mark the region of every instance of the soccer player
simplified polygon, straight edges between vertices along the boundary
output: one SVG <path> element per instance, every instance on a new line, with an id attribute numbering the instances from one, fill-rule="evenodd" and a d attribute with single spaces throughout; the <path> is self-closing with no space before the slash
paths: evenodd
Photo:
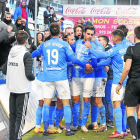
<path id="1" fill-rule="evenodd" d="M 111 90 L 113 78 L 113 72 L 112 65 L 108 65 L 110 66 L 105 66 L 105 68 L 107 71 L 108 76 L 107 81 L 107 83 L 105 89 L 105 97 L 103 97 L 103 104 L 105 105 L 106 117 L 106 125 L 109 127 L 114 127 L 113 120 L 113 107 L 111 99 Z M 98 38 L 99 42 L 104 46 L 105 50 L 106 51 L 107 51 L 113 47 L 109 44 L 109 39 L 108 37 L 104 35 L 100 35 Z"/>
<path id="2" fill-rule="evenodd" d="M 102 101 L 102 97 L 105 97 L 105 88 L 107 80 L 107 74 L 104 70 L 104 65 L 103 67 L 99 67 L 95 69 L 95 83 L 93 89 L 93 91 L 91 99 L 91 119 L 92 123 L 91 125 L 94 131 L 97 132 L 103 132 L 107 131 L 106 123 L 105 106 L 104 106 Z M 95 27 L 94 29 L 94 36 L 92 37 L 92 41 L 95 45 L 96 46 L 95 49 L 100 52 L 104 52 L 105 50 L 102 44 L 96 39 L 95 38 Z M 99 116 L 100 124 L 101 124 L 98 128 L 97 119 L 98 115 Z M 103 61 L 104 60 L 98 59 L 97 62 Z M 90 129 L 90 126 L 89 127 Z"/>
<path id="3" fill-rule="evenodd" d="M 22 131 L 24 126 L 26 113 L 28 102 L 30 90 L 30 81 L 33 81 L 35 78 L 33 74 L 32 73 L 32 57 L 30 53 L 26 51 L 25 45 L 26 46 L 27 45 L 29 36 L 27 32 L 25 31 L 18 31 L 18 32 L 16 35 L 16 40 L 18 44 L 18 45 L 12 47 L 8 57 L 8 61 L 5 64 L 2 71 L 6 76 L 7 74 L 6 80 L 7 88 L 9 89 L 10 93 L 9 105 L 10 115 L 9 124 L 10 122 L 9 131 L 9 140 L 21 140 L 22 138 Z"/>
<path id="4" fill-rule="evenodd" d="M 79 39 L 83 39 L 84 35 L 83 37 L 84 28 L 85 27 L 80 24 L 76 25 L 74 28 L 74 32 L 76 41 Z"/>
<path id="5" fill-rule="evenodd" d="M 94 80 L 95 75 L 94 72 L 87 74 L 84 72 L 84 68 L 81 67 L 77 65 L 76 64 L 73 71 L 72 86 L 72 98 L 73 106 L 72 110 L 73 116 L 73 130 L 79 130 L 77 129 L 78 125 L 78 121 L 80 109 L 80 104 L 79 102 L 80 96 L 83 96 L 83 110 L 81 130 L 82 131 L 87 133 L 88 131 L 88 129 L 86 127 L 86 123 L 88 118 L 90 107 L 90 100 L 91 94 L 93 90 Z M 84 38 L 83 40 L 79 40 L 73 44 L 71 46 L 73 50 L 75 53 L 76 57 L 80 60 L 85 63 L 88 63 L 91 58 L 93 62 L 91 63 L 95 63 L 95 65 L 97 64 L 97 60 L 95 60 L 92 58 L 94 58 L 90 52 L 90 51 L 86 46 L 91 40 L 91 39 L 94 34 L 94 28 L 93 26 L 89 26 L 85 28 L 84 34 Z"/>
<path id="6" fill-rule="evenodd" d="M 105 58 L 103 59 L 111 57 L 110 58 L 112 59 L 110 59 L 112 63 L 113 73 L 113 81 L 111 93 L 112 93 L 112 98 L 114 110 L 116 124 L 117 130 L 113 135 L 109 136 L 109 138 L 123 138 L 124 136 L 124 135 L 122 131 L 122 117 L 121 102 L 122 102 L 124 97 L 125 87 L 127 79 L 123 82 L 122 86 L 123 86 L 121 90 L 119 96 L 116 92 L 116 88 L 119 82 L 121 74 L 122 74 L 124 64 L 123 61 L 124 54 L 126 53 L 127 46 L 122 42 L 124 37 L 124 34 L 122 30 L 116 29 L 118 30 L 113 31 L 112 34 L 112 39 L 115 46 L 111 49 L 109 51 L 103 52 L 99 52 L 94 49 L 91 47 L 88 48 L 92 51 L 91 52 L 95 54 L 95 58 L 96 57 L 100 59 Z M 97 64 L 97 66 L 100 66 L 100 64 Z M 105 61 L 107 61 L 106 59 Z M 101 63 L 103 63 L 102 61 Z"/>
<path id="7" fill-rule="evenodd" d="M 43 66 L 45 82 L 44 83 L 44 96 L 43 115 L 43 119 L 44 131 L 43 135 L 46 136 L 49 134 L 48 131 L 49 111 L 51 100 L 54 95 L 54 93 L 55 89 L 56 89 L 58 93 L 58 97 L 63 100 L 62 101 L 64 110 L 64 114 L 66 127 L 66 133 L 65 133 L 67 136 L 74 135 L 74 132 L 70 131 L 71 115 L 71 111 L 69 103 L 70 96 L 69 83 L 68 85 L 67 74 L 67 59 L 80 66 L 86 69 L 87 70 L 91 70 L 92 68 L 93 67 L 89 64 L 85 64 L 75 58 L 73 52 L 68 43 L 63 41 L 59 40 L 58 35 L 59 37 L 59 24 L 57 23 L 52 23 L 50 27 L 50 31 L 52 36 L 52 39 L 41 44 L 39 48 L 32 53 L 32 56 L 35 57 L 38 55 L 44 54 L 43 55 Z"/>
<path id="8" fill-rule="evenodd" d="M 123 71 L 123 72 L 119 81 L 119 85 L 117 86 L 116 91 L 118 94 L 122 87 L 123 82 L 124 83 L 127 76 L 127 74 L 129 78 L 128 79 L 126 87 L 125 95 L 124 99 L 124 103 L 126 107 L 127 115 L 127 121 L 130 128 L 131 133 L 133 138 L 133 140 L 137 140 L 140 139 L 140 93 L 140 88 L 139 84 L 140 82 L 139 78 L 140 72 L 140 35 L 140 26 L 136 26 L 134 30 L 134 34 L 135 42 L 136 42 L 135 46 L 132 46 L 128 47 L 128 48 L 125 55 L 124 54 L 124 59 L 125 65 Z M 136 119 L 135 121 L 134 115 L 136 108 L 137 106 L 137 114 L 138 120 L 136 125 Z"/>

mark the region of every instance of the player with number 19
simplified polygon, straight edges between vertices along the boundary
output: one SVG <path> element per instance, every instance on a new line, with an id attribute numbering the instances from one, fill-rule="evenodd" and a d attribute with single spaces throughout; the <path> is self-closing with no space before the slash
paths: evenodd
<path id="1" fill-rule="evenodd" d="M 62 101 L 64 110 L 64 114 L 66 127 L 66 134 L 67 136 L 74 135 L 74 134 L 71 130 L 70 132 L 71 115 L 71 111 L 69 103 L 70 96 L 70 92 L 67 75 L 67 59 L 80 66 L 86 69 L 87 70 L 91 70 L 92 68 L 93 67 L 89 64 L 85 64 L 80 61 L 75 57 L 73 52 L 71 48 L 68 43 L 63 41 L 59 40 L 58 36 L 59 34 L 59 24 L 57 23 L 52 23 L 50 27 L 50 31 L 52 36 L 52 39 L 41 44 L 39 48 L 32 53 L 32 57 L 35 57 L 39 55 L 43 55 L 43 61 L 44 79 L 45 79 L 43 91 L 44 92 L 44 96 L 43 115 L 43 119 L 44 131 L 43 135 L 47 136 L 48 134 L 48 128 L 49 114 L 49 110 L 52 97 L 53 99 L 55 89 L 56 89 L 58 93 L 58 97 L 63 100 Z"/>

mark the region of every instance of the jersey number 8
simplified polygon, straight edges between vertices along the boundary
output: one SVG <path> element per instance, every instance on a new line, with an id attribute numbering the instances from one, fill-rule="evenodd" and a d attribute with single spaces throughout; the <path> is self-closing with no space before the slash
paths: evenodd
<path id="1" fill-rule="evenodd" d="M 49 48 L 47 51 L 48 57 L 48 65 L 50 65 L 50 63 L 55 64 L 55 66 L 58 62 L 58 50 L 57 49 L 53 49 L 52 52 Z M 55 59 L 56 60 L 51 60 L 51 57 Z"/>

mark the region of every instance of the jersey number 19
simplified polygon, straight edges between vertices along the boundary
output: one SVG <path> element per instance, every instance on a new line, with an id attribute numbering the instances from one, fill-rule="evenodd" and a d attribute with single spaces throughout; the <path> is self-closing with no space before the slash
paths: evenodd
<path id="1" fill-rule="evenodd" d="M 57 49 L 53 49 L 53 50 L 48 49 L 47 51 L 48 57 L 48 65 L 50 65 L 50 63 L 55 64 L 55 66 L 58 62 L 58 50 Z M 55 60 L 51 60 L 51 56 L 52 58 Z"/>

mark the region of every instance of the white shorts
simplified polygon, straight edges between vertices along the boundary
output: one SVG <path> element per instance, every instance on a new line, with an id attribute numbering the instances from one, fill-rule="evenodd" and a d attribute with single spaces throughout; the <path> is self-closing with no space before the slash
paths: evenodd
<path id="1" fill-rule="evenodd" d="M 112 101 L 123 101 L 125 93 L 125 86 L 121 86 L 123 87 L 120 89 L 120 94 L 117 94 L 116 91 L 116 87 L 119 85 L 113 84 L 112 85 L 111 93 Z"/>
<path id="2" fill-rule="evenodd" d="M 88 98 L 90 98 L 92 94 L 94 82 L 96 80 L 93 78 L 81 78 L 73 77 L 72 82 L 72 96 L 76 96 L 83 95 L 83 97 Z"/>
<path id="3" fill-rule="evenodd" d="M 55 95 L 57 89 L 58 98 L 63 99 L 71 99 L 70 94 L 70 92 L 68 80 L 61 80 L 63 81 L 58 81 L 48 82 L 44 82 L 43 86 L 44 98 L 53 98 Z"/>
<path id="4" fill-rule="evenodd" d="M 92 96 L 95 97 L 105 97 L 105 88 L 107 80 L 107 78 L 95 78 L 95 83 L 93 89 Z"/>
<path id="5" fill-rule="evenodd" d="M 36 80 L 37 82 L 36 81 L 36 85 L 37 99 L 40 100 L 44 100 L 43 95 L 43 82 L 42 82 L 38 80 Z"/>

